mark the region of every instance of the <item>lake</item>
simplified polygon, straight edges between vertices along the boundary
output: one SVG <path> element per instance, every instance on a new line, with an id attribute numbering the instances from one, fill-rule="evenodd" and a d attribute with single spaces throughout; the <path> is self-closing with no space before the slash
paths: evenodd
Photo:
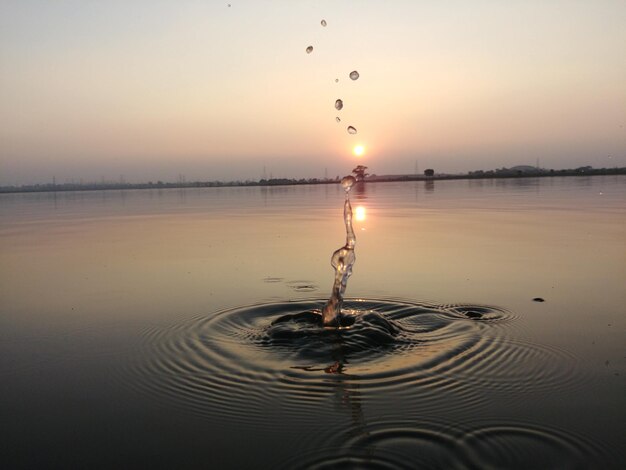
<path id="1" fill-rule="evenodd" d="M 358 318 L 353 327 L 337 330 L 291 319 L 289 315 L 319 310 L 329 297 L 333 279 L 330 256 L 346 239 L 342 216 L 344 192 L 336 185 L 0 194 L 0 407 L 3 468 L 520 468 L 624 468 L 626 425 L 626 315 L 626 176 L 361 183 L 351 193 L 356 239 L 354 272 L 348 283 L 344 308 Z"/>

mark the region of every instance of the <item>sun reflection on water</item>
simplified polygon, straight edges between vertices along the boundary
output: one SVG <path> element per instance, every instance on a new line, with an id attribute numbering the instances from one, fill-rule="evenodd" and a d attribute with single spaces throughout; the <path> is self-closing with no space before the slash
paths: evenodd
<path id="1" fill-rule="evenodd" d="M 354 211 L 355 215 L 355 220 L 360 222 L 365 221 L 366 217 L 366 208 L 363 206 L 357 206 Z"/>

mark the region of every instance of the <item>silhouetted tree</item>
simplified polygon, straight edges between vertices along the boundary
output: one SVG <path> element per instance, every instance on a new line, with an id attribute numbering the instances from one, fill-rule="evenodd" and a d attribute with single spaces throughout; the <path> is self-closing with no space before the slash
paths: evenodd
<path id="1" fill-rule="evenodd" d="M 352 170 L 353 175 L 354 174 L 357 181 L 363 181 L 368 174 L 367 175 L 366 171 L 368 167 L 362 165 L 358 165 L 355 169 Z"/>

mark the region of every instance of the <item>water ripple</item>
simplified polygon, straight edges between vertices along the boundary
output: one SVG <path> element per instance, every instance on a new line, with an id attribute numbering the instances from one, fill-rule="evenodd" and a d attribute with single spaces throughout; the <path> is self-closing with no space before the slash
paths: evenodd
<path id="1" fill-rule="evenodd" d="M 371 468 L 400 469 L 411 468 L 480 470 L 487 469 L 528 469 L 532 468 L 569 469 L 608 468 L 615 457 L 599 443 L 574 433 L 555 428 L 527 423 L 488 424 L 478 427 L 452 426 L 443 422 L 428 420 L 405 420 L 395 421 L 383 420 L 372 424 L 366 424 L 354 430 L 353 434 L 336 436 L 335 442 L 309 452 L 301 453 L 285 462 L 280 468 Z"/>
<path id="2" fill-rule="evenodd" d="M 532 423 L 499 423 L 484 425 L 466 432 L 459 443 L 469 463 L 469 468 L 482 469 L 522 469 L 535 468 L 570 469 L 609 468 L 612 459 L 611 452 L 598 442 L 572 432 Z"/>
<path id="3" fill-rule="evenodd" d="M 512 448 L 504 454 L 543 452 L 543 447 L 554 448 L 554 454 L 571 454 L 577 439 L 554 433 L 544 436 L 533 428 L 497 423 L 491 427 L 461 430 L 439 423 L 435 426 L 408 426 L 365 417 L 364 407 L 387 399 L 402 405 L 402 413 L 408 418 L 442 415 L 471 416 L 496 397 L 516 404 L 532 398 L 532 392 L 549 393 L 582 382 L 574 357 L 563 351 L 508 338 L 502 326 L 516 317 L 508 311 L 493 307 L 470 305 L 442 305 L 389 300 L 348 299 L 344 305 L 344 328 L 323 328 L 319 312 L 325 301 L 317 299 L 254 305 L 201 316 L 163 328 L 151 328 L 144 331 L 144 341 L 129 370 L 138 389 L 183 409 L 218 422 L 229 422 L 265 430 L 268 422 L 282 422 L 286 426 L 316 429 L 302 450 L 333 448 L 341 435 L 341 453 L 312 453 L 307 465 L 312 468 L 329 468 L 335 466 L 385 468 L 404 468 L 409 460 L 427 468 L 487 468 L 500 459 L 497 449 Z M 363 455 L 362 449 L 385 449 L 383 454 Z M 518 443 L 526 448 L 514 450 Z"/>
<path id="4" fill-rule="evenodd" d="M 519 387 L 527 390 L 536 387 L 550 388 L 565 382 L 573 374 L 569 369 L 548 368 L 555 356 L 554 351 L 540 349 L 485 334 L 484 326 L 511 319 L 512 315 L 504 310 L 485 306 L 445 306 L 384 300 L 358 300 L 346 301 L 344 312 L 354 318 L 352 326 L 340 330 L 324 328 L 315 320 L 324 301 L 316 300 L 264 304 L 224 311 L 211 316 L 200 316 L 188 322 L 145 331 L 143 352 L 133 366 L 145 389 L 188 404 L 190 395 L 209 409 L 223 409 L 227 401 L 241 404 L 242 419 L 246 415 L 257 393 L 260 400 L 297 393 L 311 396 L 327 393 L 329 376 L 336 375 L 358 382 L 362 392 L 379 390 L 416 393 L 426 396 L 443 389 L 455 389 L 464 396 L 466 403 L 480 403 L 481 395 L 476 385 L 492 386 L 497 389 Z M 237 392 L 244 386 L 251 388 L 244 395 Z"/>

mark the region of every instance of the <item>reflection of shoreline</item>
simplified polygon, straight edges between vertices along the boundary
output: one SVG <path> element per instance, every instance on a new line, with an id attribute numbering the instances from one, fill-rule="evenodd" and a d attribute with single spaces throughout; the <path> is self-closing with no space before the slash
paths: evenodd
<path id="1" fill-rule="evenodd" d="M 0 187 L 0 193 L 64 192 L 77 191 L 95 191 L 131 189 L 135 190 L 146 189 L 169 189 L 192 188 L 225 187 L 242 187 L 257 186 L 266 187 L 304 185 L 337 184 L 341 181 L 335 179 L 304 178 L 300 179 L 282 179 L 251 181 L 232 181 L 228 182 L 216 181 L 205 181 L 178 183 L 172 183 L 160 182 L 156 183 L 90 184 L 77 184 L 73 183 L 61 184 L 43 184 Z M 626 167 L 581 170 L 577 169 L 557 170 L 540 170 L 536 172 L 519 174 L 506 172 L 497 173 L 492 171 L 470 174 L 460 174 L 456 175 L 442 174 L 432 176 L 412 175 L 371 176 L 366 178 L 365 182 L 395 182 L 418 181 L 453 180 L 511 180 L 534 178 L 559 177 L 582 177 L 620 175 L 626 175 Z"/>
<path id="2" fill-rule="evenodd" d="M 367 193 L 365 181 L 358 181 L 353 189 L 354 198 L 357 200 L 366 200 L 367 198 Z"/>

